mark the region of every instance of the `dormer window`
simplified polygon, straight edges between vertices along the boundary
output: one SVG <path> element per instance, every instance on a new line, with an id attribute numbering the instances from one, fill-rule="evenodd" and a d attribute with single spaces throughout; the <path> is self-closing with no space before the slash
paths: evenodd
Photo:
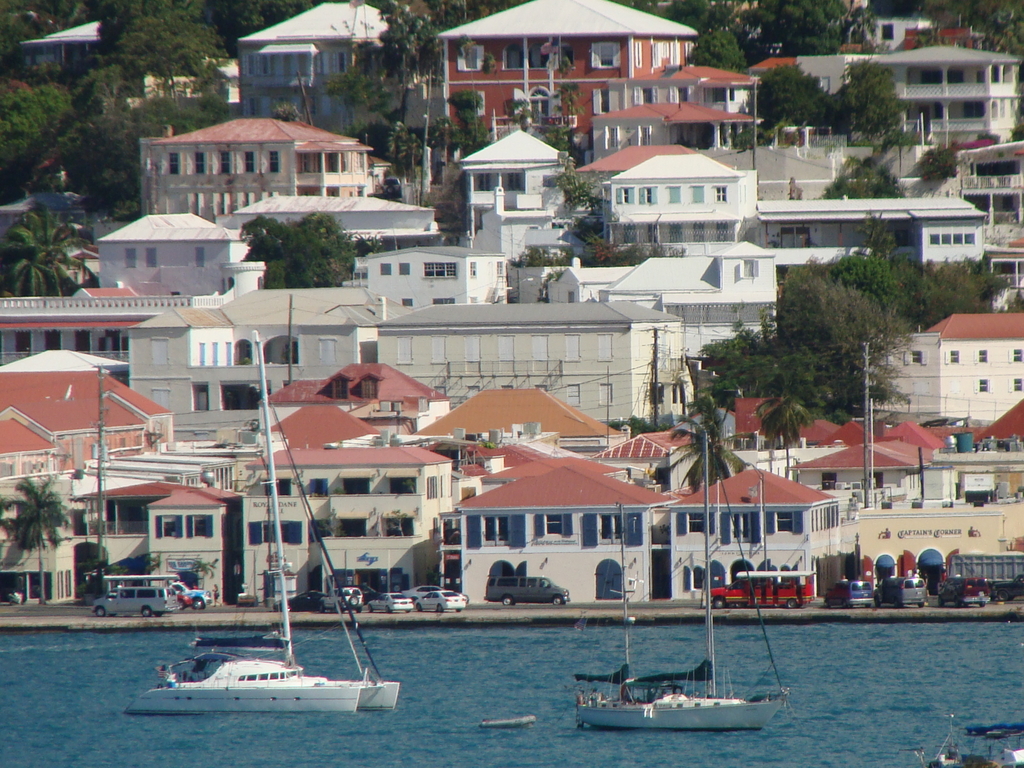
<path id="1" fill-rule="evenodd" d="M 361 381 L 352 389 L 358 396 L 366 400 L 373 400 L 377 398 L 378 392 L 378 380 L 371 378 L 366 378 Z"/>
<path id="2" fill-rule="evenodd" d="M 338 400 L 346 400 L 349 396 L 349 380 L 345 378 L 335 378 L 330 383 L 330 392 L 329 396 L 333 399 Z"/>

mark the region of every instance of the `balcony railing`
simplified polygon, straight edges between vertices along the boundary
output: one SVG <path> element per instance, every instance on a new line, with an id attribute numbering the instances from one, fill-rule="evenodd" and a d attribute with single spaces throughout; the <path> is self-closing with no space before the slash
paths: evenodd
<path id="1" fill-rule="evenodd" d="M 962 98 L 977 98 L 981 99 L 988 98 L 992 92 L 991 85 L 984 83 L 957 83 L 947 84 L 915 84 L 897 85 L 897 97 L 905 99 Z"/>
<path id="2" fill-rule="evenodd" d="M 446 362 L 447 376 L 505 377 L 546 375 L 559 377 L 563 374 L 562 360 L 512 360 L 510 361 L 450 361 Z"/>
<path id="3" fill-rule="evenodd" d="M 1020 174 L 1012 174 L 1014 175 L 996 176 L 967 176 L 962 179 L 962 183 L 963 189 L 972 190 L 1005 189 L 1011 189 L 1024 187 L 1024 175 Z"/>

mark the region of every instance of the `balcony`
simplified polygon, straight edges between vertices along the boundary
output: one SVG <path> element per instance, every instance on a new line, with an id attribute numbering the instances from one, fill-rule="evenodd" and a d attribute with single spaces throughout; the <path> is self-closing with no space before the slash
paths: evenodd
<path id="1" fill-rule="evenodd" d="M 448 361 L 446 365 L 448 377 L 457 376 L 492 377 L 539 376 L 550 376 L 561 377 L 563 373 L 562 360 L 553 360 L 545 361 L 520 359 L 505 361 Z"/>
<path id="2" fill-rule="evenodd" d="M 944 84 L 896 84 L 897 98 L 913 100 L 918 99 L 939 99 L 943 98 L 956 99 L 985 99 L 993 95 L 993 86 L 986 83 L 948 83 Z"/>
<path id="3" fill-rule="evenodd" d="M 1024 174 L 1014 174 L 1003 176 L 967 176 L 962 179 L 962 186 L 964 190 L 976 190 L 1019 189 L 1024 187 Z"/>
<path id="4" fill-rule="evenodd" d="M 986 117 L 980 118 L 940 119 L 931 119 L 927 132 L 934 136 L 948 132 L 953 134 L 962 133 L 977 133 L 989 131 L 989 123 Z M 911 133 L 919 131 L 921 127 L 917 119 L 904 121 L 904 130 Z"/>

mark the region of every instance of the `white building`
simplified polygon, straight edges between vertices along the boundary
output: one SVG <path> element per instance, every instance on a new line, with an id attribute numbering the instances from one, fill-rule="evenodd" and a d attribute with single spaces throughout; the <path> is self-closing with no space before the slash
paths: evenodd
<path id="1" fill-rule="evenodd" d="M 959 155 L 960 169 L 958 176 L 961 197 L 987 213 L 987 224 L 992 225 L 1016 225 L 1024 221 L 1024 174 L 1021 167 L 1024 162 L 1024 140 L 960 151 Z M 1006 228 L 1019 235 L 1016 227 Z"/>
<path id="2" fill-rule="evenodd" d="M 231 275 L 224 272 L 222 266 L 243 261 L 248 252 L 248 245 L 241 239 L 238 230 L 224 228 L 193 214 L 147 215 L 99 239 L 100 282 L 103 287 L 130 288 L 142 295 L 158 295 L 175 294 L 198 296 L 224 292 L 230 287 Z"/>
<path id="3" fill-rule="evenodd" d="M 605 181 L 606 239 L 615 244 L 651 243 L 660 245 L 673 252 L 685 252 L 687 243 L 726 243 L 741 240 L 756 215 L 756 171 L 740 171 L 698 153 L 654 157 Z"/>
<path id="4" fill-rule="evenodd" d="M 574 303 L 600 300 L 600 292 L 632 271 L 635 267 L 581 267 L 579 259 L 574 259 L 572 266 L 562 271 L 560 275 L 548 284 L 548 298 L 551 303 Z"/>
<path id="5" fill-rule="evenodd" d="M 286 122 L 269 119 L 239 119 L 180 135 L 141 139 L 142 191 L 143 214 L 193 213 L 211 220 L 268 197 L 279 195 L 303 195 L 336 197 L 365 196 L 375 190 L 368 158 L 369 148 L 356 140 L 299 122 Z"/>
<path id="6" fill-rule="evenodd" d="M 376 57 L 361 48 L 378 49 L 381 34 L 387 27 L 376 7 L 363 3 L 322 3 L 287 20 L 238 40 L 238 54 L 240 65 L 240 92 L 243 114 L 249 117 L 270 117 L 275 106 L 283 102 L 293 104 L 303 116 L 307 108 L 314 124 L 324 128 L 337 129 L 351 124 L 357 117 L 356 109 L 343 99 L 327 95 L 326 84 L 332 76 L 348 71 L 353 65 L 372 66 Z"/>
<path id="7" fill-rule="evenodd" d="M 913 334 L 909 348 L 904 355 L 898 386 L 910 399 L 906 410 L 918 420 L 935 417 L 968 417 L 985 421 L 994 421 L 1024 398 L 1024 314 L 1016 313 L 952 315 L 924 332 Z"/>
<path id="8" fill-rule="evenodd" d="M 894 236 L 898 252 L 909 255 L 919 262 L 942 262 L 982 258 L 985 214 L 968 202 L 958 198 L 886 198 L 881 199 L 803 200 L 759 201 L 756 206 L 761 227 L 757 239 L 761 245 L 775 252 L 777 265 L 801 265 L 813 259 L 823 263 L 854 253 L 864 244 L 864 234 L 860 231 L 868 217 L 878 218 L 885 222 Z"/>
<path id="9" fill-rule="evenodd" d="M 482 304 L 505 303 L 507 292 L 504 254 L 458 247 L 439 247 L 411 248 L 366 255 L 363 260 L 366 273 L 366 285 L 372 293 L 385 297 L 406 307 L 417 308 L 439 304 Z"/>
<path id="10" fill-rule="evenodd" d="M 38 39 L 24 41 L 20 43 L 26 66 L 38 66 L 44 64 L 55 64 L 64 69 L 81 71 L 87 66 L 100 43 L 100 22 L 93 21 L 54 33 Z"/>

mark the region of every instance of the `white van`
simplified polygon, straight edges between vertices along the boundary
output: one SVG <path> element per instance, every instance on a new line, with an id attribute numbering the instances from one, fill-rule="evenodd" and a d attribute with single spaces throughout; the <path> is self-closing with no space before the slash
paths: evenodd
<path id="1" fill-rule="evenodd" d="M 95 615 L 100 617 L 121 613 L 128 614 L 139 613 L 142 617 L 161 616 L 165 613 L 178 610 L 177 593 L 164 587 L 143 586 L 139 587 L 120 587 L 94 601 L 93 610 Z"/>

